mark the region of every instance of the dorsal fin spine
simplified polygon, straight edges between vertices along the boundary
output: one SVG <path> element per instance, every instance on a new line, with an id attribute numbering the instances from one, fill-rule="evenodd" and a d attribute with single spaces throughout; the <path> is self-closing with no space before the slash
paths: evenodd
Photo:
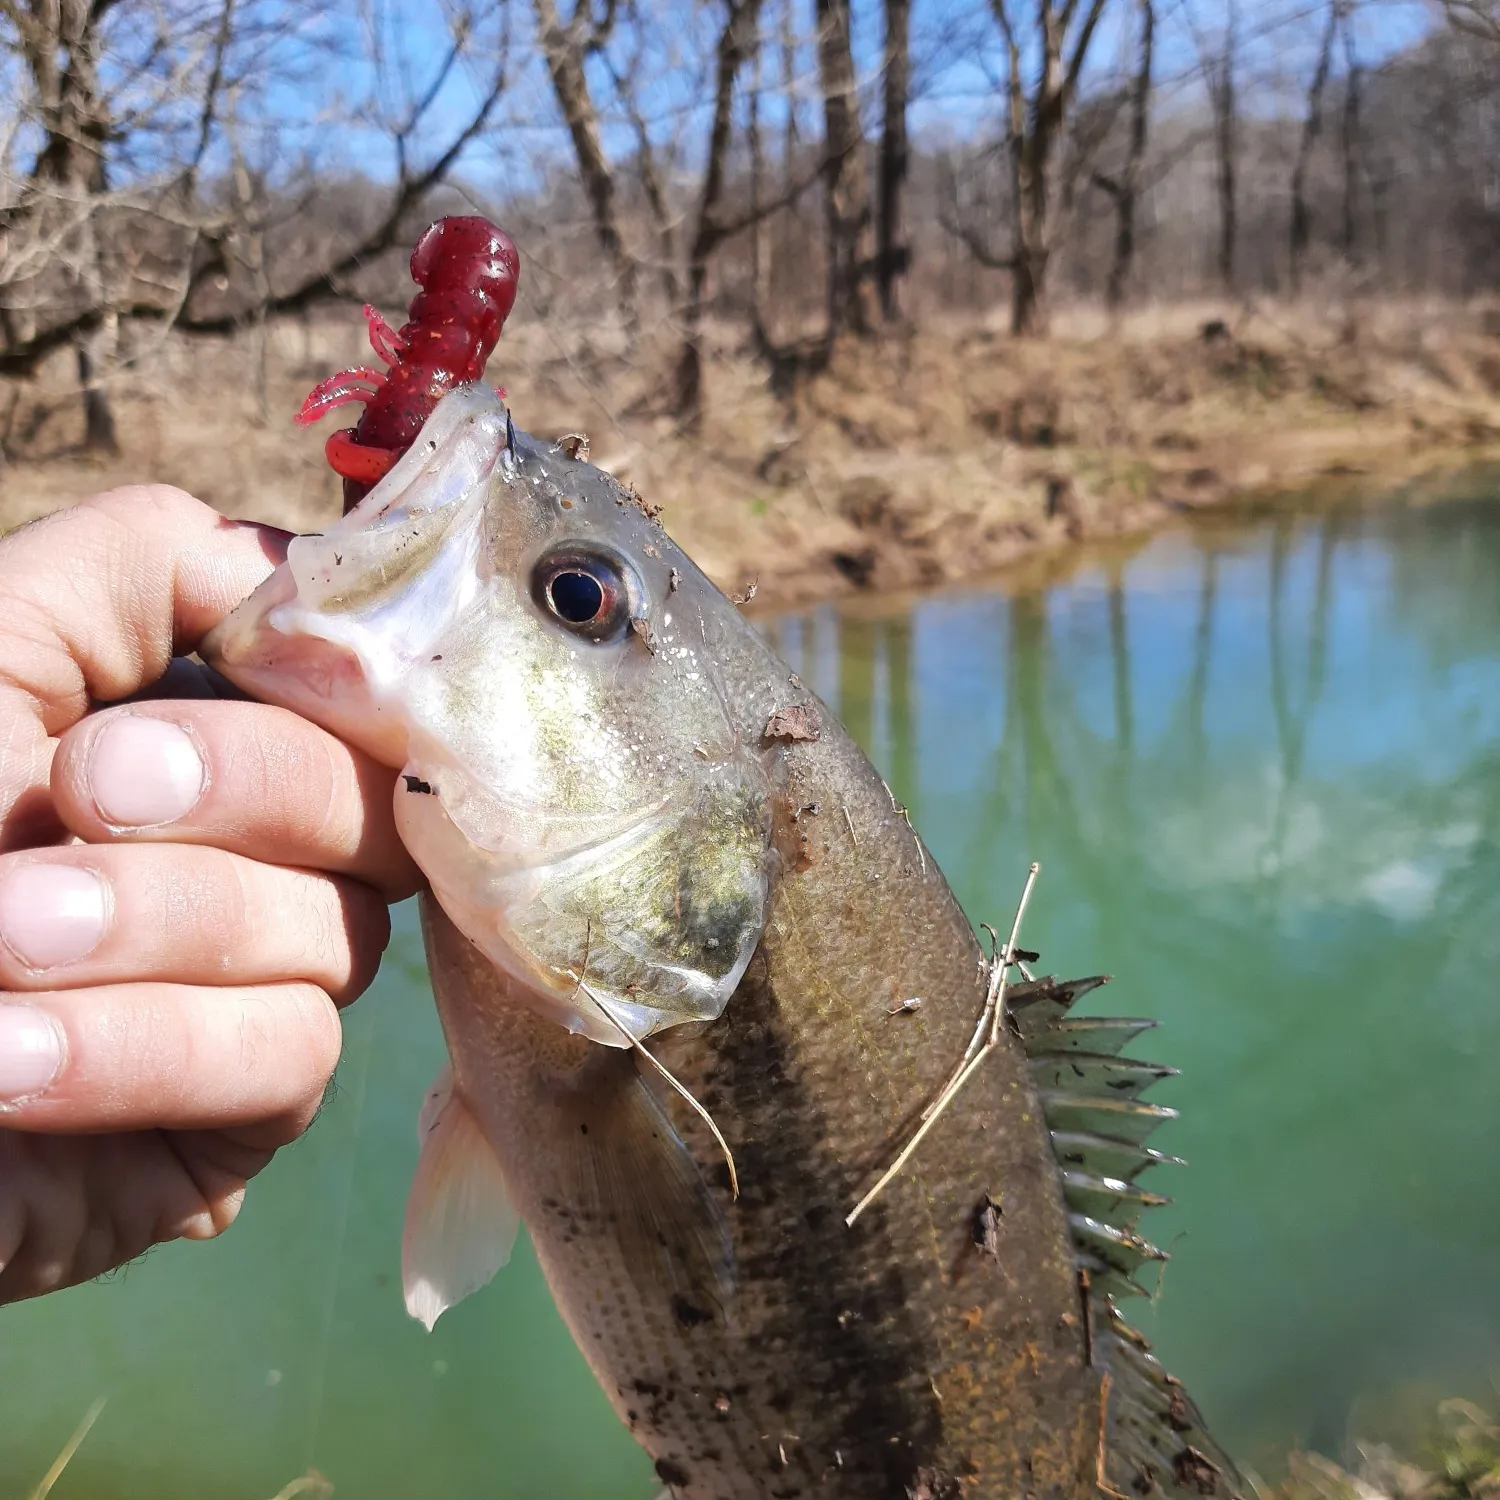
<path id="1" fill-rule="evenodd" d="M 1144 1263 L 1164 1264 L 1169 1256 L 1136 1231 L 1143 1210 L 1171 1201 L 1139 1187 L 1135 1179 L 1155 1165 L 1183 1163 L 1143 1144 L 1159 1124 L 1177 1117 L 1176 1110 L 1142 1101 L 1139 1096 L 1175 1070 L 1123 1056 L 1124 1047 L 1155 1024 L 1143 1019 L 1069 1016 L 1072 1004 L 1107 980 L 1098 976 L 1066 983 L 1043 977 L 1014 987 L 1007 995 L 1009 1023 L 1026 1050 L 1058 1162 L 1076 1263 L 1093 1313 L 1092 1359 L 1101 1373 L 1107 1371 L 1104 1464 L 1111 1489 L 1147 1500 L 1237 1499 L 1249 1493 L 1232 1463 L 1209 1434 L 1198 1411 L 1180 1383 L 1161 1366 L 1144 1337 L 1123 1322 L 1115 1298 L 1147 1295 L 1133 1277 Z"/>

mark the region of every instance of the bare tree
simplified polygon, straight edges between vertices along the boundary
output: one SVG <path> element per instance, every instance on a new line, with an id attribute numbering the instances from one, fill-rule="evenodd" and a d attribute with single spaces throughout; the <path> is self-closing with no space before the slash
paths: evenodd
<path id="1" fill-rule="evenodd" d="M 733 98 L 737 77 L 756 44 L 761 0 L 726 0 L 725 18 L 716 49 L 714 106 L 705 168 L 696 215 L 696 227 L 688 254 L 686 298 L 682 312 L 682 346 L 677 366 L 675 387 L 677 415 L 686 427 L 695 428 L 702 419 L 702 367 L 701 324 L 709 258 L 724 238 L 744 225 L 729 226 L 720 219 L 733 118 Z M 762 206 L 755 204 L 753 212 L 758 220 Z"/>
<path id="2" fill-rule="evenodd" d="M 753 65 L 747 113 L 747 148 L 749 156 L 749 184 L 750 208 L 755 220 L 752 230 L 751 255 L 751 301 L 752 321 L 763 321 L 770 291 L 771 253 L 769 216 L 762 211 L 765 195 L 765 156 L 761 117 L 763 82 L 764 44 L 758 33 L 752 45 Z"/>
<path id="3" fill-rule="evenodd" d="M 1142 183 L 1149 129 L 1156 16 L 1153 0 L 1137 0 L 1139 23 L 1137 65 L 1130 87 L 1129 139 L 1125 163 L 1120 173 L 1114 177 L 1095 171 L 1093 180 L 1112 200 L 1117 217 L 1113 256 L 1106 288 L 1106 305 L 1114 312 L 1124 305 L 1135 254 L 1137 205 Z"/>
<path id="4" fill-rule="evenodd" d="M 116 0 L 0 1 L 0 17 L 11 27 L 11 44 L 29 76 L 40 144 L 29 174 L 29 184 L 6 217 L 6 229 L 25 232 L 59 271 L 66 300 L 86 305 L 96 316 L 71 332 L 85 415 L 85 448 L 114 452 L 118 446 L 115 424 L 100 369 L 118 333 L 108 252 L 99 237 L 95 209 L 109 188 L 107 149 L 115 127 L 100 75 L 104 22 Z M 8 344 L 15 333 L 13 324 L 6 331 Z M 233 0 L 225 0 L 226 20 Z"/>
<path id="5" fill-rule="evenodd" d="M 1292 174 L 1290 192 L 1291 207 L 1289 253 L 1289 271 L 1292 290 L 1296 291 L 1300 283 L 1301 267 L 1309 243 L 1311 223 L 1306 196 L 1306 182 L 1309 163 L 1322 129 L 1323 101 L 1332 67 L 1333 48 L 1344 13 L 1343 0 L 1330 0 L 1327 18 L 1313 74 L 1308 89 L 1306 111 Z"/>
<path id="6" fill-rule="evenodd" d="M 618 14 L 618 0 L 603 0 L 603 12 L 595 17 L 591 0 L 574 0 L 574 13 L 564 22 L 554 0 L 534 0 L 539 40 L 556 99 L 571 138 L 583 187 L 590 205 L 596 239 L 614 275 L 620 301 L 628 320 L 634 320 L 636 299 L 635 264 L 626 249 L 620 226 L 614 170 L 604 150 L 598 112 L 589 84 L 585 63 L 607 45 Z"/>
<path id="7" fill-rule="evenodd" d="M 391 149 L 394 179 L 382 202 L 361 210 L 355 231 L 307 233 L 320 187 L 272 196 L 246 163 L 227 101 L 233 94 L 242 112 L 299 76 L 288 57 L 302 58 L 302 84 L 328 63 L 321 39 L 303 28 L 319 24 L 319 14 L 252 0 L 73 0 L 68 5 L 0 0 L 0 43 L 36 59 L 26 69 L 35 91 L 20 111 L 37 122 L 42 144 L 34 170 L 18 191 L 7 192 L 0 177 L 0 230 L 0 376 L 30 376 L 55 350 L 79 346 L 91 357 L 100 340 L 147 328 L 216 336 L 349 292 L 349 281 L 371 260 L 411 237 L 414 216 L 487 124 L 506 86 L 508 50 L 504 0 L 481 0 L 449 11 L 444 45 L 428 70 L 391 67 L 387 50 L 393 39 L 372 22 L 365 57 L 379 85 L 358 107 L 361 125 L 383 131 Z M 440 144 L 427 146 L 444 86 L 459 68 L 469 68 L 477 102 Z M 230 157 L 229 181 L 203 182 L 204 166 L 216 142 Z M 110 374 L 92 357 L 79 363 L 85 397 Z M 114 91 L 101 90 L 99 60 L 108 54 Z M 274 259 L 267 248 L 278 231 L 284 253 Z M 139 338 L 120 363 L 142 357 Z M 95 409 L 88 414 L 93 433 L 104 433 Z M 303 227 L 283 232 L 276 215 Z"/>
<path id="8" fill-rule="evenodd" d="M 910 159 L 907 117 L 911 83 L 910 35 L 911 0 L 884 0 L 885 28 L 883 67 L 883 117 L 880 156 L 876 267 L 882 315 L 887 324 L 898 322 L 902 316 L 901 287 L 908 270 L 909 248 L 906 242 L 905 198 Z"/>
<path id="9" fill-rule="evenodd" d="M 1005 43 L 1008 63 L 1007 142 L 1010 154 L 1015 211 L 1009 268 L 1012 274 L 1012 331 L 1020 335 L 1040 332 L 1046 328 L 1045 287 L 1056 227 L 1057 191 L 1052 176 L 1053 154 L 1065 130 L 1081 72 L 1107 0 L 1063 0 L 1060 9 L 1054 0 L 1034 0 L 1033 20 L 1036 75 L 1029 93 L 1023 81 L 1023 45 L 1007 0 L 991 0 L 991 7 Z"/>
<path id="10" fill-rule="evenodd" d="M 828 271 L 827 302 L 827 337 L 831 344 L 841 332 L 868 333 L 871 327 L 867 282 L 871 220 L 869 181 L 852 45 L 850 0 L 816 0 L 817 46 L 824 115 L 824 179 Z"/>
<path id="11" fill-rule="evenodd" d="M 668 306 L 675 309 L 679 295 L 676 267 L 677 254 L 676 241 L 677 220 L 668 202 L 666 185 L 657 149 L 638 97 L 639 66 L 644 45 L 641 39 L 643 29 L 631 8 L 638 43 L 634 55 L 617 68 L 604 51 L 599 54 L 609 72 L 614 89 L 633 130 L 636 144 L 636 161 L 639 180 L 657 239 L 660 284 Z"/>
<path id="12" fill-rule="evenodd" d="M 1215 176 L 1219 212 L 1217 264 L 1221 288 L 1231 294 L 1237 285 L 1236 262 L 1238 243 L 1238 162 L 1240 126 L 1238 108 L 1239 21 L 1237 0 L 1225 0 L 1225 14 L 1220 46 L 1212 48 L 1197 27 L 1190 9 L 1183 11 L 1196 46 L 1212 116 Z"/>
<path id="13" fill-rule="evenodd" d="M 1362 100 L 1361 69 L 1356 52 L 1351 9 L 1346 9 L 1343 28 L 1345 61 L 1345 86 L 1341 127 L 1343 186 L 1341 247 L 1346 261 L 1353 265 L 1358 258 L 1356 234 L 1356 200 L 1361 122 L 1360 113 Z"/>

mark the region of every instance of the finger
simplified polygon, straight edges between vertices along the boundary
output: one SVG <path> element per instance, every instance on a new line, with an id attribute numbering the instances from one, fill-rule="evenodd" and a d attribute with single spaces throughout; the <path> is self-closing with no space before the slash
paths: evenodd
<path id="1" fill-rule="evenodd" d="M 67 829 L 91 844 L 126 839 L 213 844 L 267 863 L 302 866 L 356 876 L 396 900 L 414 892 L 422 878 L 396 833 L 393 810 L 394 774 L 288 710 L 246 702 L 164 702 L 129 706 L 93 714 L 62 737 L 52 768 L 51 794 Z"/>
<path id="2" fill-rule="evenodd" d="M 285 553 L 286 533 L 227 519 L 185 493 L 165 486 L 135 486 L 109 492 L 33 523 L 0 540 L 0 730 L 7 752 L 0 764 L 0 850 L 44 841 L 57 833 L 46 786 L 54 736 L 82 718 L 91 703 L 124 698 L 161 677 L 174 655 L 186 653 L 266 576 Z"/>
<path id="3" fill-rule="evenodd" d="M 0 1001 L 0 1122 L 24 1131 L 87 1132 L 161 1128 L 212 1129 L 259 1123 L 269 1131 L 271 1146 L 293 1139 L 314 1116 L 338 1058 L 341 1036 L 338 1012 L 325 992 L 307 983 L 225 988 L 148 982 L 9 996 Z"/>
<path id="4" fill-rule="evenodd" d="M 154 1244 L 180 1238 L 207 1239 L 223 1231 L 236 1218 L 248 1181 L 271 1158 L 271 1150 L 222 1133 L 142 1131 L 81 1136 L 36 1134 L 0 1129 L 0 1305 L 87 1281 L 137 1257 Z"/>
<path id="5" fill-rule="evenodd" d="M 390 931 L 386 901 L 372 888 L 354 880 L 265 864 L 213 848 L 179 845 L 83 846 L 0 856 L 0 988 L 35 990 L 145 980 L 225 986 L 300 980 L 316 984 L 341 1005 L 352 1001 L 373 978 Z"/>

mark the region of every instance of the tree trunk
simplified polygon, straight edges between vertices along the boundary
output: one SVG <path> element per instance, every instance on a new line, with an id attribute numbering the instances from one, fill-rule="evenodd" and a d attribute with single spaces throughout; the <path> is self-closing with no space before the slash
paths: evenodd
<path id="1" fill-rule="evenodd" d="M 1356 54 L 1349 14 L 1346 10 L 1344 18 L 1344 40 L 1346 67 L 1344 106 L 1342 118 L 1343 204 L 1341 245 L 1345 260 L 1355 266 L 1360 260 L 1356 240 L 1357 181 L 1360 132 L 1361 72 Z"/>
<path id="2" fill-rule="evenodd" d="M 594 39 L 584 27 L 584 0 L 578 0 L 579 10 L 566 26 L 561 20 L 554 0 L 534 0 L 540 43 L 555 94 L 573 144 L 584 189 L 590 205 L 596 239 L 615 274 L 618 297 L 628 323 L 633 325 L 636 317 L 635 264 L 626 251 L 619 225 L 613 170 L 603 150 L 597 112 L 583 64 Z"/>
<path id="3" fill-rule="evenodd" d="M 1333 46 L 1342 17 L 1340 0 L 1332 0 L 1314 74 L 1309 87 L 1306 113 L 1291 181 L 1291 212 L 1289 254 L 1290 285 L 1294 293 L 1299 289 L 1302 262 L 1309 244 L 1311 223 L 1306 197 L 1306 176 L 1312 153 L 1322 129 L 1322 102 L 1331 69 Z"/>
<path id="4" fill-rule="evenodd" d="M 660 284 L 668 309 L 676 310 L 679 294 L 676 272 L 676 254 L 675 233 L 666 194 L 645 118 L 641 114 L 629 79 L 615 75 L 616 89 L 624 102 L 637 138 L 637 160 L 641 186 L 657 237 Z"/>
<path id="5" fill-rule="evenodd" d="M 761 124 L 761 96 L 763 84 L 763 45 L 758 29 L 753 44 L 753 67 L 748 105 L 747 138 L 750 172 L 750 210 L 753 220 L 751 246 L 751 296 L 753 321 L 763 322 L 765 308 L 769 300 L 771 258 L 769 218 L 762 211 L 765 195 L 765 155 Z"/>
<path id="6" fill-rule="evenodd" d="M 84 448 L 91 452 L 114 454 L 119 452 L 118 434 L 107 392 L 98 381 L 98 368 L 93 347 L 97 334 L 80 336 L 75 345 L 76 361 L 85 419 Z"/>
<path id="7" fill-rule="evenodd" d="M 1236 0 L 1228 0 L 1223 51 L 1217 58 L 1204 58 L 1204 65 L 1213 115 L 1216 168 L 1216 186 L 1219 204 L 1219 231 L 1217 253 L 1219 278 L 1224 292 L 1232 295 L 1236 290 L 1237 216 L 1237 164 L 1238 134 L 1236 77 L 1238 32 Z"/>
<path id="8" fill-rule="evenodd" d="M 83 290 L 89 308 L 98 314 L 98 324 L 73 340 L 84 416 L 84 448 L 114 454 L 119 450 L 117 431 L 103 377 L 111 356 L 118 322 L 109 301 L 107 250 L 100 242 L 89 200 L 101 196 L 108 188 L 105 154 L 111 123 L 99 84 L 99 60 L 104 46 L 98 28 L 104 8 L 74 0 L 63 0 L 58 4 L 36 10 L 29 26 L 20 31 L 21 50 L 37 91 L 43 137 L 30 177 L 43 196 L 50 194 L 60 200 L 61 214 L 77 217 L 78 226 L 58 241 L 72 285 Z M 39 210 L 45 215 L 49 205 L 43 201 Z"/>
<path id="9" fill-rule="evenodd" d="M 1022 51 L 1006 0 L 991 0 L 991 7 L 1003 36 L 1008 54 L 1009 90 L 1007 128 L 1011 162 L 1014 209 L 1012 245 L 1012 332 L 1020 336 L 1043 333 L 1046 328 L 1045 286 L 1059 216 L 1052 176 L 1052 161 L 1057 144 L 1063 137 L 1081 71 L 1106 1 L 1092 0 L 1079 19 L 1075 0 L 1066 0 L 1061 13 L 1054 8 L 1054 0 L 1036 0 L 1038 81 L 1028 101 L 1022 77 Z M 1076 24 L 1070 48 L 1067 32 Z"/>
<path id="10" fill-rule="evenodd" d="M 910 34 L 911 0 L 885 0 L 884 109 L 880 158 L 880 191 L 877 248 L 877 277 L 882 316 L 887 325 L 902 320 L 902 286 L 909 269 L 909 247 L 905 240 L 905 191 L 909 168 L 908 112 L 910 88 Z"/>
<path id="11" fill-rule="evenodd" d="M 1138 63 L 1132 86 L 1130 136 L 1127 160 L 1113 196 L 1116 213 L 1116 233 L 1113 257 L 1106 288 L 1106 305 L 1114 313 L 1124 305 L 1134 260 L 1136 240 L 1136 212 L 1149 129 L 1150 97 L 1152 82 L 1155 17 L 1153 0 L 1139 0 L 1140 24 Z"/>
<path id="12" fill-rule="evenodd" d="M 733 99 L 736 80 L 756 41 L 761 0 L 728 0 L 724 27 L 717 46 L 715 104 L 695 231 L 688 257 L 688 290 L 681 317 L 683 336 L 675 377 L 676 412 L 683 429 L 696 432 L 701 426 L 703 404 L 701 326 L 709 259 L 725 235 L 717 216 L 722 200 L 733 119 Z"/>
<path id="13" fill-rule="evenodd" d="M 820 84 L 824 102 L 825 202 L 828 267 L 826 340 L 831 344 L 844 331 L 866 336 L 872 327 L 866 282 L 871 224 L 871 210 L 865 144 L 860 118 L 853 56 L 849 0 L 815 0 Z"/>

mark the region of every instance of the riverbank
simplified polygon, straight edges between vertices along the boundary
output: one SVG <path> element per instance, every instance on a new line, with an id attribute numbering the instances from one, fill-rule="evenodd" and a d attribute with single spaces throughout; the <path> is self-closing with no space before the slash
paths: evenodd
<path id="1" fill-rule="evenodd" d="M 708 414 L 701 437 L 683 436 L 665 408 L 672 339 L 664 326 L 628 341 L 617 331 L 519 323 L 489 371 L 508 387 L 518 423 L 539 434 L 586 431 L 595 458 L 660 507 L 670 531 L 719 583 L 741 592 L 753 578 L 765 606 L 952 583 L 1081 541 L 1141 532 L 1180 514 L 1316 486 L 1394 485 L 1500 457 L 1500 307 L 1386 302 L 1372 305 L 1191 307 L 1137 313 L 1115 328 L 1089 310 L 1060 314 L 1048 340 L 1013 340 L 995 318 L 842 347 L 828 371 L 800 386 L 794 405 L 772 395 L 764 369 L 721 328 L 707 366 Z M 123 452 L 106 460 L 79 453 L 77 402 L 66 398 L 66 360 L 33 386 L 0 391 L 0 424 L 8 457 L 0 466 L 0 528 L 7 528 L 105 485 L 149 478 L 180 484 L 227 512 L 315 530 L 338 504 L 317 434 L 297 432 L 288 420 L 309 385 L 336 367 L 369 359 L 353 309 L 319 323 L 272 330 L 262 400 L 251 343 L 169 345 L 115 394 Z"/>
<path id="2" fill-rule="evenodd" d="M 1361 1444 L 1348 1470 L 1318 1454 L 1296 1453 L 1290 1456 L 1287 1481 L 1268 1492 L 1268 1500 L 1495 1500 L 1500 1494 L 1500 1424 L 1485 1410 L 1467 1401 L 1451 1400 L 1441 1404 L 1432 1418 L 1429 1438 L 1417 1462 L 1380 1443 Z"/>

